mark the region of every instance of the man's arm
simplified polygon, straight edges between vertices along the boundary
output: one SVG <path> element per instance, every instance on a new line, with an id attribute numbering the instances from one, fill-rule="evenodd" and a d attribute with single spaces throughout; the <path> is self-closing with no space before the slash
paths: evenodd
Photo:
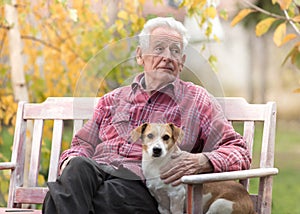
<path id="1" fill-rule="evenodd" d="M 227 121 L 221 108 L 217 102 L 212 100 L 206 103 L 210 103 L 204 108 L 202 105 L 202 118 L 205 118 L 200 128 L 199 137 L 203 140 L 204 144 L 203 151 L 198 151 L 202 153 L 194 154 L 182 151 L 177 155 L 173 155 L 173 160 L 168 163 L 165 167 L 161 169 L 161 178 L 167 183 L 171 183 L 174 185 L 178 185 L 182 176 L 211 172 L 218 172 L 238 170 L 249 169 L 251 161 L 250 155 L 245 141 L 234 129 L 231 124 Z"/>
<path id="2" fill-rule="evenodd" d="M 60 165 L 60 174 L 61 174 L 63 170 L 68 163 L 72 158 L 77 156 L 92 157 L 95 151 L 95 147 L 101 142 L 99 138 L 99 126 L 97 122 L 93 119 L 87 122 L 75 135 L 72 140 L 71 144 L 71 148 L 63 152 L 60 158 L 59 167 Z"/>

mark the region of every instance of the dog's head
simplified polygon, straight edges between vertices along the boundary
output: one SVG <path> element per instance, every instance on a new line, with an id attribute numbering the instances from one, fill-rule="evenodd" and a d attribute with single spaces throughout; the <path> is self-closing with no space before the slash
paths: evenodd
<path id="1" fill-rule="evenodd" d="M 142 143 L 143 153 L 153 158 L 162 157 L 166 155 L 170 149 L 177 145 L 175 144 L 181 142 L 183 136 L 183 132 L 181 129 L 170 123 L 166 124 L 150 123 L 145 123 L 135 129 L 131 132 L 131 136 L 133 141 L 137 141 L 140 137 L 142 139 Z"/>

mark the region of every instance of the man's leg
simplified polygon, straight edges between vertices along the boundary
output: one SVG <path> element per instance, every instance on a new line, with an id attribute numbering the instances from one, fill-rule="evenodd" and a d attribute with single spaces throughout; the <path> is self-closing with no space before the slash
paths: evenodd
<path id="1" fill-rule="evenodd" d="M 81 157 L 76 157 L 71 160 L 64 170 L 62 174 L 57 180 L 56 182 L 48 182 L 49 191 L 45 199 L 43 207 L 43 213 L 46 214 L 57 214 L 55 213 L 64 214 L 88 214 L 93 208 L 92 201 L 95 193 L 103 181 L 105 175 L 96 162 L 90 159 Z"/>
<path id="2" fill-rule="evenodd" d="M 98 190 L 96 196 L 95 194 L 93 202 L 94 206 L 95 214 L 101 214 L 105 213 L 114 214 L 159 214 L 157 207 L 157 203 L 148 190 L 144 183 L 140 180 L 133 180 L 125 179 L 121 177 L 110 177 L 109 179 L 105 180 Z"/>
<path id="3" fill-rule="evenodd" d="M 45 199 L 43 209 L 43 214 L 104 214 L 102 213 L 116 214 L 120 213 L 125 214 L 139 214 L 158 214 L 157 205 L 156 201 L 151 195 L 143 182 L 137 178 L 137 176 L 128 170 L 122 171 L 112 172 L 113 175 L 109 175 L 110 171 L 107 167 L 99 165 L 94 161 L 86 158 L 77 157 L 72 159 L 64 171 L 62 175 L 58 178 L 56 182 L 48 182 L 49 190 Z"/>

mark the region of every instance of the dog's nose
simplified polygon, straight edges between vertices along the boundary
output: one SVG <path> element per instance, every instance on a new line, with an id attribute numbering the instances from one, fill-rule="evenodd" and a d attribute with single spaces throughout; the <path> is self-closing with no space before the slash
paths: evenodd
<path id="1" fill-rule="evenodd" d="M 153 150 L 153 155 L 154 157 L 158 157 L 161 156 L 162 150 L 160 147 L 154 147 Z"/>

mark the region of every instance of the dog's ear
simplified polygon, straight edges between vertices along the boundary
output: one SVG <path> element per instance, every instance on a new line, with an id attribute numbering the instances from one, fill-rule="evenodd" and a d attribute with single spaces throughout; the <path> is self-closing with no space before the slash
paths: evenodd
<path id="1" fill-rule="evenodd" d="M 145 123 L 141 125 L 131 131 L 131 138 L 133 141 L 134 142 L 135 142 L 141 137 L 145 130 L 148 125 L 148 123 Z"/>
<path id="2" fill-rule="evenodd" d="M 172 130 L 172 136 L 174 140 L 175 143 L 176 141 L 178 145 L 179 144 L 182 142 L 184 133 L 182 129 L 178 127 L 171 123 L 168 124 Z"/>

